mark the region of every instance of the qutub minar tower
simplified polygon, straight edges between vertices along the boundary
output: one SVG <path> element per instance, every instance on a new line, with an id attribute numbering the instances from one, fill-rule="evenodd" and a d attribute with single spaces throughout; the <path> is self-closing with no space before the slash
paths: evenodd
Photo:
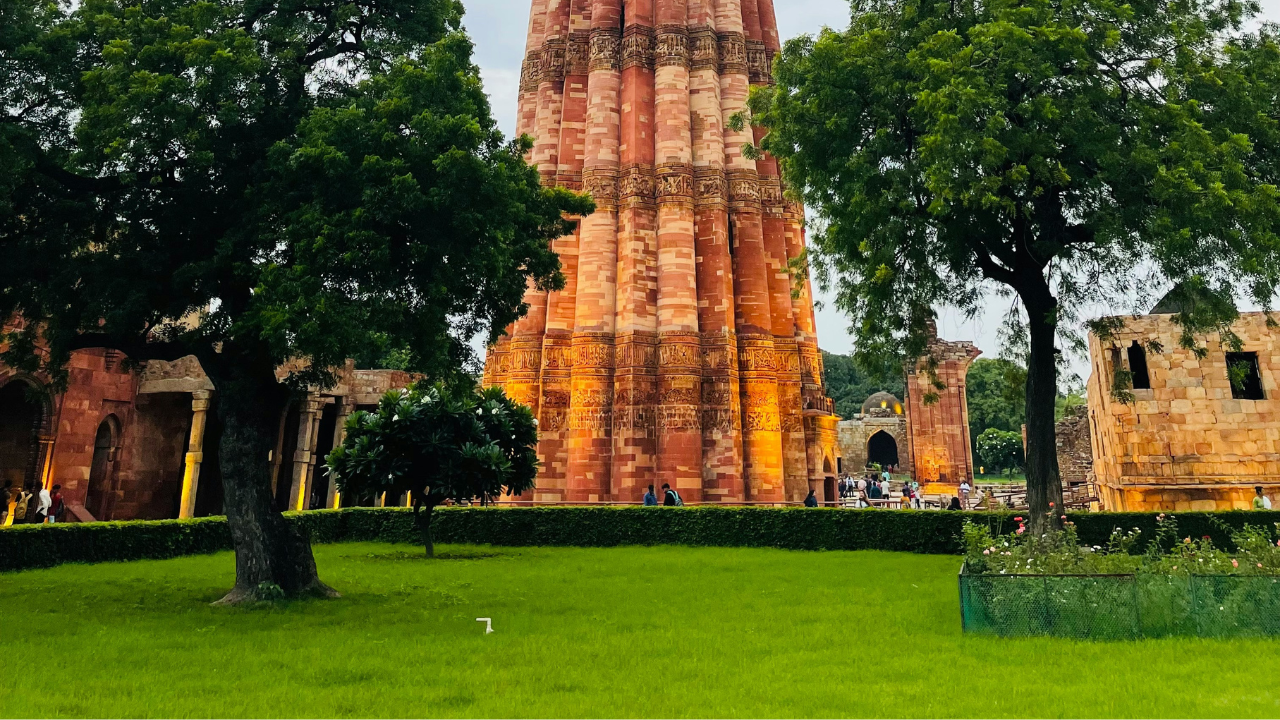
<path id="1" fill-rule="evenodd" d="M 744 108 L 750 85 L 771 83 L 770 63 L 780 46 L 771 0 L 533 0 L 520 88 L 517 131 L 535 138 L 531 157 L 545 184 L 590 192 L 598 209 L 552 246 L 562 261 L 567 286 L 559 292 L 526 292 L 529 311 L 488 351 L 484 380 L 531 407 L 539 421 L 542 468 L 532 501 L 639 501 L 646 485 L 670 483 L 687 502 L 795 502 L 814 489 L 820 498 L 831 498 L 836 470 L 836 415 L 824 392 L 809 281 L 794 298 L 788 261 L 800 256 L 805 245 L 803 208 L 784 199 L 775 159 L 751 160 L 740 148 L 755 139 L 750 128 L 734 132 L 726 121 Z"/>

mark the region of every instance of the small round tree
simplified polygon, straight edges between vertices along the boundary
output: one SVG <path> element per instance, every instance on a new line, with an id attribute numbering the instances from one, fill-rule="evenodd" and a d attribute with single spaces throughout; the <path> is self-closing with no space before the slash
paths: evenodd
<path id="1" fill-rule="evenodd" d="M 396 498 L 407 493 L 429 558 L 434 554 L 431 525 L 433 509 L 446 500 L 489 502 L 502 494 L 515 495 L 533 488 L 538 465 L 535 449 L 537 438 L 536 421 L 528 407 L 510 400 L 500 388 L 477 389 L 474 385 L 418 382 L 404 390 L 393 390 L 384 395 L 375 412 L 354 412 L 347 421 L 345 441 L 327 456 L 327 469 L 344 496 L 369 497 L 385 493 Z"/>
<path id="2" fill-rule="evenodd" d="M 1024 462 L 1024 455 L 1021 435 L 1017 432 L 1005 431 L 995 428 L 987 428 L 975 439 L 979 457 L 985 465 L 1003 471 L 1021 468 Z"/>

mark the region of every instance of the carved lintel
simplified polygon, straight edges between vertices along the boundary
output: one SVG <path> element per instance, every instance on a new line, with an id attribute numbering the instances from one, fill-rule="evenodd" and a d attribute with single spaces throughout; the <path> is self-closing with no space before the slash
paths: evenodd
<path id="1" fill-rule="evenodd" d="M 652 70 L 654 66 L 654 52 L 655 32 L 653 27 L 638 25 L 631 25 L 624 30 L 622 38 L 622 61 L 620 66 L 624 69 L 630 67 L 640 67 Z"/>
<path id="2" fill-rule="evenodd" d="M 672 66 L 689 67 L 689 33 L 687 27 L 683 25 L 662 25 L 657 29 L 656 40 L 655 62 L 659 66 Z"/>
<path id="3" fill-rule="evenodd" d="M 539 83 L 548 83 L 563 82 L 565 75 L 565 67 L 567 47 L 566 39 L 559 37 L 554 37 L 546 40 L 542 47 Z"/>
<path id="4" fill-rule="evenodd" d="M 534 49 L 529 51 L 522 63 L 519 90 L 522 93 L 536 92 L 538 85 L 540 76 L 541 54 L 538 50 Z"/>
<path id="5" fill-rule="evenodd" d="M 720 74 L 747 74 L 747 63 L 745 41 L 744 35 L 740 32 L 718 32 L 719 70 Z"/>
<path id="6" fill-rule="evenodd" d="M 763 212 L 769 216 L 780 217 L 786 217 L 786 207 L 780 181 L 776 176 L 761 176 L 758 183 L 759 198 Z"/>
<path id="7" fill-rule="evenodd" d="M 691 204 L 693 200 L 693 173 L 691 165 L 684 163 L 668 163 L 657 167 L 657 182 L 656 195 L 659 203 L 668 203 Z"/>
<path id="8" fill-rule="evenodd" d="M 589 42 L 589 71 L 608 70 L 618 70 L 619 66 L 621 38 L 617 30 L 609 28 L 595 28 L 590 31 Z"/>
<path id="9" fill-rule="evenodd" d="M 575 31 L 570 33 L 566 50 L 565 71 L 567 75 L 587 75 L 590 70 L 590 31 Z"/>
<path id="10" fill-rule="evenodd" d="M 724 171 L 720 168 L 706 167 L 699 167 L 694 169 L 693 178 L 695 205 L 709 205 L 722 206 L 726 201 L 726 183 Z"/>
<path id="11" fill-rule="evenodd" d="M 655 171 L 653 166 L 645 164 L 630 164 L 620 169 L 618 180 L 618 198 L 620 203 L 643 204 L 650 204 L 654 201 L 655 193 Z"/>
<path id="12" fill-rule="evenodd" d="M 691 69 L 696 70 L 706 69 L 719 70 L 719 55 L 718 40 L 715 32 L 712 28 L 705 26 L 700 26 L 689 30 L 689 45 L 691 53 Z"/>
<path id="13" fill-rule="evenodd" d="M 581 175 L 582 190 L 589 193 L 595 201 L 597 208 L 603 210 L 616 210 L 618 197 L 617 171 L 611 168 L 584 168 Z"/>
<path id="14" fill-rule="evenodd" d="M 726 177 L 728 188 L 728 198 L 730 207 L 735 209 L 752 208 L 759 207 L 760 199 L 759 179 L 755 170 L 747 169 L 731 169 L 726 172 Z"/>
<path id="15" fill-rule="evenodd" d="M 767 50 L 762 41 L 756 40 L 745 40 L 746 61 L 750 84 L 772 84 L 771 64 L 772 60 L 772 53 Z"/>

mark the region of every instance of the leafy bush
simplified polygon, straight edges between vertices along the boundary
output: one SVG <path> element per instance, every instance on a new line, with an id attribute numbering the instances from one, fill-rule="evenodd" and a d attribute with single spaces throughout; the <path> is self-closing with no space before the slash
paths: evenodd
<path id="1" fill-rule="evenodd" d="M 1036 535 L 1027 532 L 1021 517 L 1013 518 L 1020 523 L 1016 530 L 1004 535 L 993 534 L 989 525 L 966 521 L 963 532 L 967 570 L 974 574 L 1081 575 L 1143 573 L 1169 575 L 1280 575 L 1280 523 L 1273 523 L 1271 531 L 1264 526 L 1248 525 L 1238 529 L 1223 524 L 1220 530 L 1230 536 L 1234 554 L 1218 546 L 1209 533 L 1197 538 L 1179 533 L 1176 516 L 1156 514 L 1156 528 L 1152 538 L 1144 544 L 1142 529 L 1115 527 L 1104 543 L 1092 544 L 1081 541 L 1076 524 L 1064 517 L 1063 529 Z"/>
<path id="2" fill-rule="evenodd" d="M 978 435 L 975 444 L 980 459 L 983 465 L 994 470 L 1012 470 L 1021 469 L 1024 464 L 1024 457 L 1021 433 L 1005 431 L 994 428 L 987 428 Z"/>

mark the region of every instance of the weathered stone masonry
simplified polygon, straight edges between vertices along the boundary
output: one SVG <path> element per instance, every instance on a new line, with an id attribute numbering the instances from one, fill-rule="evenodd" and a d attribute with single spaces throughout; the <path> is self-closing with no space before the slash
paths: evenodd
<path id="1" fill-rule="evenodd" d="M 557 293 L 526 292 L 529 310 L 488 353 L 484 380 L 532 407 L 540 422 L 539 455 L 544 465 L 532 501 L 637 501 L 647 484 L 670 483 L 688 501 L 798 501 L 834 474 L 836 434 L 831 402 L 823 394 L 809 283 L 793 300 L 789 262 L 804 252 L 803 209 L 785 200 L 774 159 L 752 160 L 740 148 L 755 139 L 752 128 L 733 131 L 727 120 L 744 109 L 750 85 L 771 82 L 770 60 L 780 47 L 771 0 L 533 0 L 522 76 L 517 130 L 535 137 L 531 158 L 544 182 L 592 193 L 598 210 L 582 220 L 575 234 L 555 241 L 568 284 Z"/>

